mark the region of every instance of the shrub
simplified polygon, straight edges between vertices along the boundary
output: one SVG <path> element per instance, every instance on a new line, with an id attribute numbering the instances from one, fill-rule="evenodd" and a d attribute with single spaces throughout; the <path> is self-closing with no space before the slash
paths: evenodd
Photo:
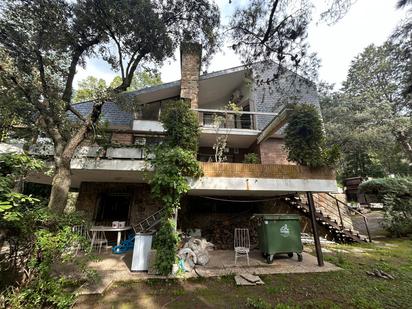
<path id="1" fill-rule="evenodd" d="M 43 308 L 47 307 L 60 308 L 70 308 L 74 301 L 72 290 L 71 281 L 53 271 L 53 266 L 69 262 L 75 262 L 74 257 L 75 250 L 70 250 L 85 241 L 70 230 L 72 225 L 85 223 L 82 217 L 76 213 L 57 215 L 48 209 L 45 201 L 15 191 L 17 180 L 26 175 L 29 171 L 41 169 L 44 165 L 39 161 L 33 159 L 26 155 L 0 155 L 0 228 L 10 248 L 3 253 L 2 252 L 0 278 L 9 278 L 8 282 L 1 280 L 3 285 L 1 293 L 0 306 L 16 308 Z"/>
<path id="2" fill-rule="evenodd" d="M 257 154 L 253 153 L 248 153 L 244 156 L 244 160 L 243 163 L 256 164 L 260 163 L 260 160 Z"/>
<path id="3" fill-rule="evenodd" d="M 297 104 L 292 106 L 292 111 L 288 119 L 288 123 L 285 132 L 285 146 L 288 152 L 288 160 L 311 167 L 333 166 L 339 158 L 339 152 L 337 146 L 328 149 L 325 144 L 325 139 L 320 115 L 317 109 L 313 105 L 305 104 Z"/>
<path id="4" fill-rule="evenodd" d="M 370 180 L 361 184 L 359 188 L 360 191 L 367 194 L 372 194 L 376 196 L 380 202 L 384 203 L 384 209 L 385 213 L 384 218 L 383 225 L 388 232 L 395 236 L 403 236 L 412 233 L 412 177 L 400 177 L 396 178 L 382 178 Z"/>

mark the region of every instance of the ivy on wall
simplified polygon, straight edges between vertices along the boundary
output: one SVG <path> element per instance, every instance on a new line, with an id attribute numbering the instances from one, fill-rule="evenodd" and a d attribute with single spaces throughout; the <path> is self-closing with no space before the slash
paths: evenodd
<path id="1" fill-rule="evenodd" d="M 177 101 L 170 101 L 166 104 L 166 108 L 162 113 L 161 120 L 166 130 L 165 138 L 164 142 L 155 149 L 155 157 L 151 162 L 155 170 L 154 175 L 150 182 L 152 195 L 163 204 L 166 209 L 161 226 L 155 237 L 154 247 L 157 251 L 155 265 L 156 268 L 160 274 L 165 275 L 170 274 L 176 258 L 177 244 L 179 240 L 176 230 L 174 216 L 179 208 L 182 196 L 188 192 L 190 188 L 187 177 L 201 177 L 202 171 L 196 159 L 197 155 L 199 132 L 199 128 L 197 115 L 191 110 L 188 102 L 183 100 Z"/>

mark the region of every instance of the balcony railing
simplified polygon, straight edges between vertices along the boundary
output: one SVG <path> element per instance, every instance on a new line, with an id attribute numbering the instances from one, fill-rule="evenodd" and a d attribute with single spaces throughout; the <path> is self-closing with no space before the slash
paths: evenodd
<path id="1" fill-rule="evenodd" d="M 195 109 L 199 114 L 199 122 L 202 127 L 220 128 L 239 129 L 244 129 L 255 130 L 257 126 L 256 125 L 255 116 L 259 115 L 270 116 L 274 117 L 278 114 L 276 113 L 259 112 L 241 111 L 224 110 L 208 109 Z"/>
<path id="2" fill-rule="evenodd" d="M 318 168 L 314 169 L 298 165 L 288 165 L 266 164 L 255 164 L 233 163 L 222 163 L 200 162 L 200 164 L 206 177 L 250 178 L 264 178 L 287 179 L 311 179 L 336 180 L 335 172 L 331 169 L 327 168 Z"/>

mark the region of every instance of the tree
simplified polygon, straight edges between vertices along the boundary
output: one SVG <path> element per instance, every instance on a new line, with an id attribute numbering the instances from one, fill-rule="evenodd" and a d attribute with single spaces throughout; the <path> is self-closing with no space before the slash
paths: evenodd
<path id="1" fill-rule="evenodd" d="M 76 2 L 61 0 L 4 0 L 0 20 L 0 72 L 32 108 L 39 126 L 53 140 L 55 171 L 49 203 L 49 207 L 60 214 L 64 210 L 71 182 L 70 175 L 70 163 L 78 146 L 89 138 L 100 116 L 103 104 L 109 100 L 114 100 L 131 85 L 135 70 L 144 62 L 161 62 L 164 58 L 172 55 L 175 48 L 184 40 L 193 40 L 203 44 L 208 54 L 216 48 L 219 22 L 219 15 L 217 7 L 204 0 L 191 1 L 175 0 L 171 1 L 81 0 Z M 94 99 L 92 111 L 89 115 L 81 115 L 72 104 L 73 82 L 77 65 L 83 65 L 86 59 L 93 55 L 100 57 L 121 73 L 121 84 L 114 89 L 107 89 Z M 71 123 L 68 113 L 74 114 L 77 118 L 76 126 Z"/>
<path id="2" fill-rule="evenodd" d="M 4 76 L 0 73 L 0 142 L 4 142 L 11 138 L 17 138 L 21 135 L 17 135 L 16 128 L 18 126 L 24 125 L 32 120 L 32 110 L 30 105 L 28 105 L 22 96 L 18 91 L 15 91 L 14 87 L 10 87 L 7 80 L 3 78 Z M 32 131 L 37 131 L 33 126 L 26 128 Z M 31 134 L 27 134 L 30 136 Z"/>
<path id="3" fill-rule="evenodd" d="M 74 96 L 72 101 L 75 103 L 80 102 L 97 99 L 100 95 L 106 91 L 107 87 L 106 83 L 104 79 L 99 79 L 93 76 L 89 76 L 82 80 L 78 82 L 78 89 L 74 92 Z M 116 86 L 119 86 L 121 83 L 121 77 L 120 79 Z"/>
<path id="4" fill-rule="evenodd" d="M 293 106 L 293 110 L 288 118 L 288 123 L 285 129 L 285 147 L 288 152 L 288 160 L 296 162 L 299 164 L 315 168 L 325 166 L 333 166 L 338 157 L 339 153 L 337 147 L 326 148 L 325 142 L 325 138 L 322 126 L 322 121 L 319 112 L 315 106 L 307 104 L 298 104 Z"/>
<path id="5" fill-rule="evenodd" d="M 160 73 L 147 70 L 143 70 L 145 71 L 136 71 L 136 72 L 132 80 L 131 84 L 127 90 L 127 91 L 131 91 L 138 90 L 144 88 L 161 84 L 162 82 L 161 78 Z M 120 76 L 116 76 L 112 81 L 110 84 L 111 89 L 112 88 L 116 88 L 121 82 L 121 78 Z"/>
<path id="6" fill-rule="evenodd" d="M 405 48 L 410 46 L 411 42 L 409 37 L 409 41 L 400 40 L 396 42 L 391 39 L 381 46 L 370 45 L 357 57 L 353 61 L 342 89 L 338 92 L 322 91 L 321 98 L 321 105 L 329 144 L 339 144 L 342 151 L 342 159 L 340 165 L 340 174 L 344 177 L 363 176 L 382 177 L 389 174 L 408 174 L 410 170 L 407 161 L 412 162 L 411 142 L 412 138 L 411 106 L 406 90 L 409 71 Z"/>
<path id="7" fill-rule="evenodd" d="M 343 87 L 344 99 L 349 102 L 357 120 L 363 122 L 358 125 L 368 133 L 372 134 L 376 132 L 381 135 L 385 135 L 392 134 L 395 139 L 400 145 L 411 162 L 412 162 L 412 109 L 406 101 L 402 91 L 404 86 L 403 83 L 408 73 L 408 64 L 403 61 L 400 57 L 400 52 L 399 47 L 387 41 L 384 45 L 376 47 L 372 45 L 366 48 L 353 62 L 349 70 L 348 76 Z"/>
<path id="8" fill-rule="evenodd" d="M 105 92 L 108 88 L 104 79 L 99 79 L 93 76 L 89 76 L 82 80 L 78 82 L 78 89 L 74 91 L 73 102 L 76 103 L 91 100 L 97 99 L 100 95 L 100 94 Z M 162 83 L 161 78 L 159 73 L 154 73 L 150 71 L 136 71 L 133 77 L 130 85 L 127 89 L 127 91 L 131 91 L 136 90 L 147 87 L 157 85 Z M 111 89 L 115 89 L 122 84 L 122 78 L 119 76 L 115 76 L 111 82 L 109 86 Z"/>
<path id="9" fill-rule="evenodd" d="M 268 84 L 276 80 L 285 73 L 287 69 L 298 71 L 306 77 L 314 77 L 317 66 L 317 61 L 313 55 L 309 55 L 307 41 L 306 43 L 307 30 L 311 17 L 311 11 L 312 7 L 310 1 L 301 1 L 295 2 L 280 0 L 273 1 L 261 0 L 253 0 L 248 2 L 245 6 L 237 8 L 231 18 L 228 28 L 231 37 L 233 50 L 239 55 L 245 64 L 250 65 L 258 61 L 265 63 L 270 63 L 275 62 L 280 64 L 277 71 L 273 73 L 271 78 L 259 81 Z"/>

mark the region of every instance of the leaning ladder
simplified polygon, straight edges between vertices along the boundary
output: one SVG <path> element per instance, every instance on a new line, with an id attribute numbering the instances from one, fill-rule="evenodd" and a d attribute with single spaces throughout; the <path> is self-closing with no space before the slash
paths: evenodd
<path id="1" fill-rule="evenodd" d="M 135 233 L 140 233 L 145 232 L 151 229 L 157 225 L 160 221 L 165 211 L 165 208 L 163 208 L 152 214 L 135 225 L 133 227 Z"/>

